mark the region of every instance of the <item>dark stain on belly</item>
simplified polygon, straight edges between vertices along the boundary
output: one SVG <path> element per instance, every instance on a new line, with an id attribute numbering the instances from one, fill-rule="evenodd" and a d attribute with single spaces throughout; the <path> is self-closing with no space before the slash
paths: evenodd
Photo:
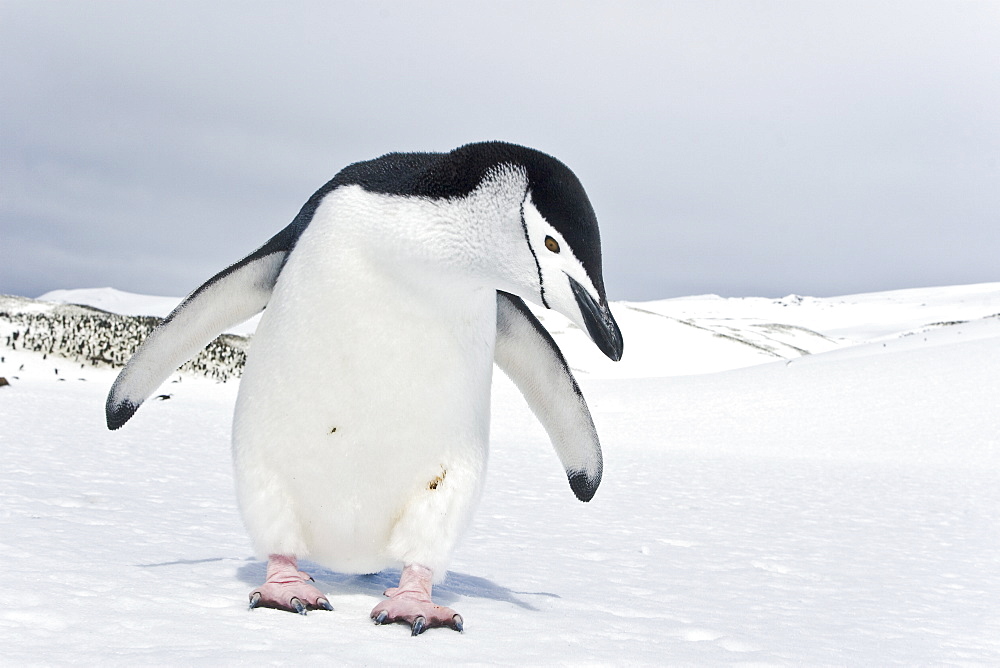
<path id="1" fill-rule="evenodd" d="M 440 484 L 442 484 L 447 474 L 447 470 L 443 467 L 440 475 L 436 477 L 428 483 L 428 490 L 436 490 Z"/>
<path id="2" fill-rule="evenodd" d="M 329 434 L 333 434 L 337 431 L 337 427 L 333 426 L 328 433 Z"/>

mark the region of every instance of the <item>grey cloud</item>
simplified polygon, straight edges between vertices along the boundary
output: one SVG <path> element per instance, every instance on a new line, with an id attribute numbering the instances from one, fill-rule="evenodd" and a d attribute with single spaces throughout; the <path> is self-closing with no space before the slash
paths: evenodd
<path id="1" fill-rule="evenodd" d="M 1000 133 L 994 114 L 1000 107 L 1000 9 L 993 3 L 810 2 L 634 3 L 602 2 L 254 3 L 6 2 L 0 6 L 0 89 L 6 91 L 0 126 L 0 246 L 0 291 L 32 295 L 54 288 L 112 285 L 125 290 L 180 295 L 284 226 L 311 192 L 347 163 L 395 150 L 445 150 L 469 141 L 500 138 L 534 146 L 560 157 L 581 176 L 602 221 L 608 290 L 613 298 L 643 299 L 711 292 L 729 295 L 833 294 L 923 285 L 997 280 Z"/>

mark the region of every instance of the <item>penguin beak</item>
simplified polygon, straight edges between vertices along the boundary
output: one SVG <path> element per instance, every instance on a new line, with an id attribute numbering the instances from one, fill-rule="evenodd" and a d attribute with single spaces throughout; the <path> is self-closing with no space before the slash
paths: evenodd
<path id="1" fill-rule="evenodd" d="M 623 350 L 623 341 L 621 332 L 608 306 L 599 304 L 583 286 L 571 277 L 567 276 L 575 298 L 581 312 L 589 334 L 592 339 L 601 351 L 613 361 L 620 361 Z"/>

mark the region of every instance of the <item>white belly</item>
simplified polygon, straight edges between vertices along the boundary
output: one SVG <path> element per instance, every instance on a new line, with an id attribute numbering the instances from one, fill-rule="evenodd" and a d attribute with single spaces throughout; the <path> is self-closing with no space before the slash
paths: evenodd
<path id="1" fill-rule="evenodd" d="M 343 252 L 332 234 L 314 221 L 285 267 L 255 335 L 242 380 L 234 419 L 233 448 L 238 494 L 244 519 L 259 554 L 295 554 L 343 571 L 370 572 L 401 563 L 419 563 L 443 574 L 447 560 L 477 501 L 485 469 L 489 432 L 489 406 L 496 316 L 495 293 L 490 289 L 457 285 L 411 273 L 405 282 L 394 271 L 376 272 L 362 259 Z"/>

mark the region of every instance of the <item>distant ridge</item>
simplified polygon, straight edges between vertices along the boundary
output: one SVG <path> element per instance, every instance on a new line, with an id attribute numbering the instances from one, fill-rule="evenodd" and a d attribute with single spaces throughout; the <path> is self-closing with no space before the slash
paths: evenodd
<path id="1" fill-rule="evenodd" d="M 53 290 L 36 298 L 40 301 L 89 306 L 120 315 L 165 317 L 182 301 L 182 297 L 147 295 L 124 291 L 109 287 L 99 288 L 65 289 Z M 227 329 L 226 333 L 242 335 L 252 335 L 260 315 L 251 318 L 246 322 Z"/>

